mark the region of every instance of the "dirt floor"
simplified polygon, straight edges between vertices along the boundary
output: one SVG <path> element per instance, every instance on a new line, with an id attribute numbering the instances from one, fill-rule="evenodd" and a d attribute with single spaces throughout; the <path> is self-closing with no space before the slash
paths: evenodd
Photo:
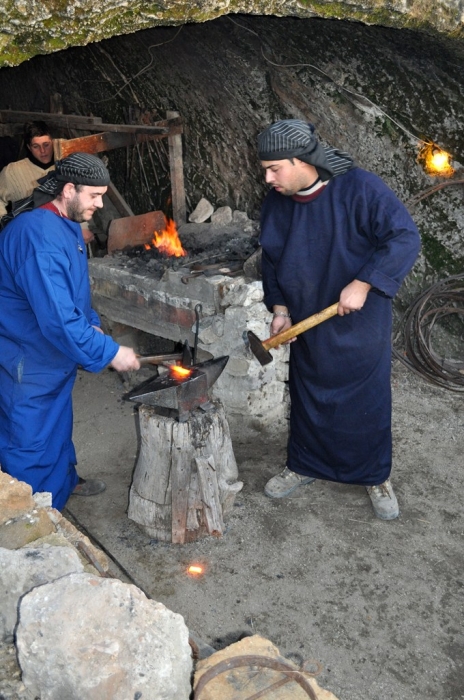
<path id="1" fill-rule="evenodd" d="M 265 636 L 280 648 L 282 654 L 297 661 L 315 659 L 323 666 L 318 681 L 342 700 L 424 700 L 428 698 L 464 699 L 464 637 L 462 631 L 464 599 L 462 498 L 464 482 L 463 460 L 464 446 L 462 395 L 429 384 L 396 362 L 393 368 L 395 465 L 392 479 L 402 508 L 399 520 L 384 523 L 374 518 L 365 489 L 322 482 L 300 488 L 292 497 L 275 501 L 264 496 L 263 484 L 284 464 L 286 425 L 269 425 L 266 429 L 231 423 L 234 449 L 244 487 L 237 499 L 224 536 L 181 546 L 151 541 L 126 515 L 129 488 L 137 451 L 136 408 L 121 399 L 124 389 L 117 373 L 108 370 L 97 376 L 80 372 L 75 389 L 75 439 L 81 476 L 103 478 L 109 486 L 105 494 L 87 499 L 72 497 L 68 503 L 69 514 L 76 518 L 118 562 L 122 579 L 125 571 L 147 594 L 183 616 L 192 634 L 217 650 L 253 632 Z M 198 580 L 185 575 L 188 564 L 201 561 L 207 572 Z"/>

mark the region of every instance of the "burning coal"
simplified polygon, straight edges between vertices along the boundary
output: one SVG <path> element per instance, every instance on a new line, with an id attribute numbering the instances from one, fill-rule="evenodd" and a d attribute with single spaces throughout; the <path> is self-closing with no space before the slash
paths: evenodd
<path id="1" fill-rule="evenodd" d="M 152 247 L 157 249 L 162 254 L 169 257 L 182 257 L 187 256 L 187 253 L 182 246 L 178 233 L 176 223 L 171 219 L 167 219 L 166 228 L 160 232 L 155 231 L 151 244 L 145 244 L 145 249 L 149 251 Z"/>

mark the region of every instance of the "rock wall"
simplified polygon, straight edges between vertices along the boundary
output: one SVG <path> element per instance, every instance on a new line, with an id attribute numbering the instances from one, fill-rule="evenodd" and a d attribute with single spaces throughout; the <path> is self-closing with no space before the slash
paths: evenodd
<path id="1" fill-rule="evenodd" d="M 376 0 L 363 0 L 357 3 L 320 0 L 203 0 L 172 0 L 153 2 L 142 0 L 103 0 L 97 4 L 88 0 L 73 0 L 63 3 L 56 0 L 21 0 L 17 2 L 9 0 L 0 7 L 0 67 L 17 65 L 35 55 L 49 53 L 72 46 L 81 46 L 104 39 L 162 25 L 172 26 L 192 22 L 204 22 L 229 13 L 307 17 L 315 16 L 342 19 L 352 19 L 370 24 L 379 24 L 388 26 L 422 28 L 448 33 L 461 33 L 463 24 L 462 3 L 458 0 L 413 0 L 409 3 L 402 0 L 380 3 Z"/>
<path id="2" fill-rule="evenodd" d="M 37 57 L 19 67 L 0 69 L 0 107 L 48 111 L 52 93 L 61 93 L 65 113 L 95 114 L 110 122 L 133 122 L 164 117 L 166 110 L 176 110 L 184 117 L 184 168 L 189 213 L 204 194 L 216 208 L 228 205 L 258 219 L 260 204 L 266 191 L 256 153 L 256 134 L 274 119 L 292 117 L 312 120 L 321 138 L 350 152 L 359 165 L 380 175 L 405 203 L 442 180 L 428 175 L 417 160 L 422 138 L 439 144 L 452 154 L 457 180 L 464 161 L 464 94 L 463 51 L 457 42 L 408 31 L 366 26 L 350 22 L 282 17 L 226 17 L 202 24 L 190 24 L 180 28 L 157 28 L 44 57 Z M 462 270 L 463 187 L 455 185 L 443 188 L 411 208 L 422 235 L 423 255 L 412 276 L 409 296 L 424 283 L 424 275 L 446 275 Z M 137 213 L 167 207 L 170 194 L 167 159 L 163 141 L 152 147 L 125 149 L 108 153 L 112 179 Z"/>

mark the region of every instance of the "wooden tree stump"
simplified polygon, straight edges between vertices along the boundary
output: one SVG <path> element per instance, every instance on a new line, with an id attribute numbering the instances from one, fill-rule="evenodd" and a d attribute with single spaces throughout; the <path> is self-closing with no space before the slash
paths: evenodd
<path id="1" fill-rule="evenodd" d="M 243 482 L 237 481 L 238 471 L 232 447 L 229 428 L 221 401 L 214 401 L 214 408 L 207 412 L 197 409 L 193 411 L 188 421 L 180 423 L 175 419 L 158 414 L 154 408 L 142 405 L 139 409 L 139 418 L 141 445 L 130 491 L 128 517 L 135 522 L 152 538 L 179 544 L 190 542 L 209 535 L 222 536 L 224 529 L 224 519 L 232 508 L 236 495 L 243 486 Z"/>

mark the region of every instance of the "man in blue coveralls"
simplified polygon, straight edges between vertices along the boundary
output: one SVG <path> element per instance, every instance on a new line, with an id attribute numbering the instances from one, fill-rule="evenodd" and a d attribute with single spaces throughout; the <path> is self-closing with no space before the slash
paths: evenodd
<path id="1" fill-rule="evenodd" d="M 274 498 L 285 497 L 301 486 L 319 479 L 366 486 L 376 517 L 388 521 L 399 515 L 398 503 L 390 481 L 392 458 L 390 371 L 391 364 L 392 299 L 415 261 L 420 248 L 419 233 L 406 208 L 379 177 L 355 166 L 350 156 L 330 146 L 323 146 L 314 134 L 314 127 L 300 120 L 282 120 L 271 125 L 258 136 L 259 157 L 271 189 L 264 202 L 261 222 L 262 268 L 266 307 L 274 313 L 270 333 L 275 334 L 338 301 L 338 315 L 296 338 L 291 344 L 289 385 L 291 402 L 290 431 L 285 469 L 266 484 L 265 494 Z"/>
<path id="2" fill-rule="evenodd" d="M 100 159 L 88 154 L 76 153 L 56 163 L 54 168 L 34 191 L 28 207 L 8 224 L 0 235 L 0 462 L 3 471 L 31 485 L 34 492 L 52 492 L 54 507 L 61 510 L 71 494 L 90 496 L 99 493 L 106 487 L 102 481 L 80 479 L 75 468 L 77 460 L 72 440 L 72 393 L 78 366 L 90 372 L 99 372 L 109 365 L 118 371 L 138 370 L 141 364 L 132 348 L 120 346 L 100 329 L 99 318 L 91 306 L 86 250 L 80 223 L 89 220 L 97 208 L 103 207 L 102 199 L 110 180 L 109 173 Z"/>

